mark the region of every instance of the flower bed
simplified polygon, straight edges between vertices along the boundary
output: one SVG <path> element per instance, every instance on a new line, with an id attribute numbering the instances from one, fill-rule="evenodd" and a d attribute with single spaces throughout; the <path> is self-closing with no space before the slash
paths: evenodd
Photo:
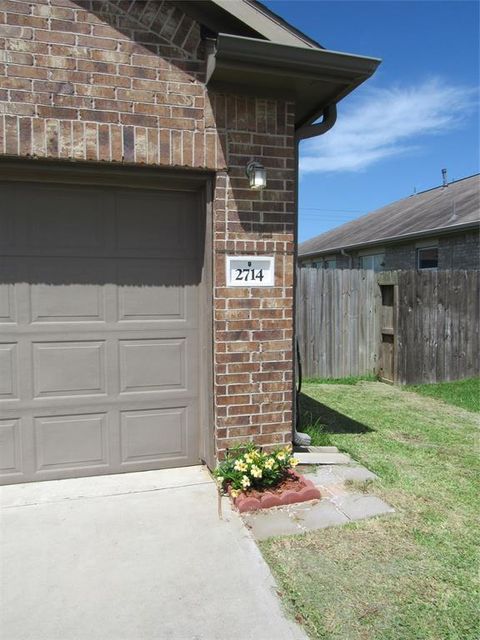
<path id="1" fill-rule="evenodd" d="M 218 465 L 214 472 L 218 485 L 223 492 L 228 493 L 233 500 L 235 505 L 241 512 L 295 503 L 320 498 L 320 492 L 311 481 L 298 474 L 294 471 L 297 461 L 292 454 L 290 447 L 279 448 L 269 453 L 264 452 L 251 442 L 230 451 L 223 462 Z"/>

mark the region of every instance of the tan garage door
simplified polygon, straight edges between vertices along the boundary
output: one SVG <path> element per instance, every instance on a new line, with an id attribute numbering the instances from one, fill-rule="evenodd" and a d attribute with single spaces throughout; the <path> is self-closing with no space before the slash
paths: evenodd
<path id="1" fill-rule="evenodd" d="M 199 208 L 193 193 L 73 186 L 0 183 L 0 483 L 9 483 L 180 466 L 198 463 L 199 420 L 198 399 L 199 357 L 198 305 L 200 277 Z"/>

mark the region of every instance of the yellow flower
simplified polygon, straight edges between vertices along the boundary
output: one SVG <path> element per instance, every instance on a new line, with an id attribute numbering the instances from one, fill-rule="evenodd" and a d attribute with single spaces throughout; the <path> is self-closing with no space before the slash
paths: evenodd
<path id="1" fill-rule="evenodd" d="M 234 469 L 237 471 L 241 471 L 243 472 L 247 470 L 247 465 L 240 459 L 236 461 L 234 465 Z"/>
<path id="2" fill-rule="evenodd" d="M 245 475 L 244 475 L 241 480 L 242 486 L 244 489 L 248 488 L 251 484 L 250 479 Z"/>
<path id="3" fill-rule="evenodd" d="M 236 489 L 231 489 L 230 493 L 233 498 L 237 498 L 240 493 L 240 490 Z"/>
<path id="4" fill-rule="evenodd" d="M 285 452 L 281 451 L 277 453 L 277 459 L 281 461 L 285 460 L 286 456 Z"/>
<path id="5" fill-rule="evenodd" d="M 251 463 L 253 462 L 253 458 L 252 455 L 248 454 L 246 454 L 245 457 L 245 462 L 250 464 Z"/>
<path id="6" fill-rule="evenodd" d="M 276 464 L 274 459 L 271 457 L 269 457 L 265 462 L 264 464 L 265 468 L 271 470 L 275 465 Z"/>
<path id="7" fill-rule="evenodd" d="M 262 476 L 262 471 L 258 466 L 254 465 L 253 465 L 251 469 L 251 475 L 256 478 L 261 478 Z"/>
<path id="8" fill-rule="evenodd" d="M 293 468 L 294 467 L 299 464 L 299 460 L 293 457 L 290 460 L 290 464 Z"/>

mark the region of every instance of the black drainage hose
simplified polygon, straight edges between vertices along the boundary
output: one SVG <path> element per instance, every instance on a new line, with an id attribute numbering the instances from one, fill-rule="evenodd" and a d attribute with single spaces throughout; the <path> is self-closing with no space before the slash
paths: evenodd
<path id="1" fill-rule="evenodd" d="M 300 396 L 302 385 L 302 367 L 298 337 L 296 340 L 296 370 L 297 368 L 296 384 L 295 407 L 296 407 L 295 426 L 293 436 L 293 443 L 297 446 L 309 446 L 311 443 L 311 437 L 305 433 L 299 432 L 301 414 L 300 405 Z"/>

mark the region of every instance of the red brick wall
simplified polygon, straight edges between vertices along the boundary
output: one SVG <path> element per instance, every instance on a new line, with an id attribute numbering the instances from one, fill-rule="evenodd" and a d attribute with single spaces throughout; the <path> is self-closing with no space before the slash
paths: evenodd
<path id="1" fill-rule="evenodd" d="M 214 218 L 214 360 L 214 390 L 218 454 L 233 443 L 252 437 L 266 446 L 290 440 L 292 413 L 292 337 L 294 222 L 294 168 L 293 105 L 283 100 L 267 100 L 235 95 L 211 94 L 204 85 L 204 51 L 199 26 L 170 1 L 91 0 L 0 0 L 0 154 L 8 155 L 212 169 L 216 171 Z M 225 287 L 225 254 L 275 254 L 276 265 L 275 286 L 269 289 L 233 289 Z M 243 168 L 253 158 L 260 160 L 268 170 L 268 188 L 262 192 L 249 191 Z"/>

